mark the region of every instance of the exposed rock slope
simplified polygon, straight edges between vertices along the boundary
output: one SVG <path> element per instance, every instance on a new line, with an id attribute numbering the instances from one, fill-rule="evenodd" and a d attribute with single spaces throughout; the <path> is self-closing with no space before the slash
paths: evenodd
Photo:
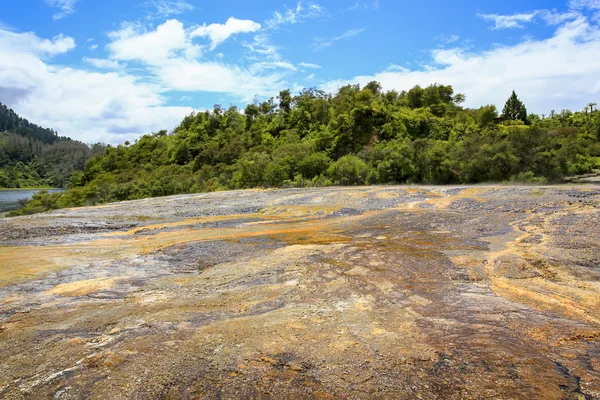
<path id="1" fill-rule="evenodd" d="M 600 398 L 600 187 L 480 187 L 392 187 L 220 192 L 136 201 L 0 220 L 0 398 L 141 398 L 407 398 L 474 398 L 571 399 Z"/>

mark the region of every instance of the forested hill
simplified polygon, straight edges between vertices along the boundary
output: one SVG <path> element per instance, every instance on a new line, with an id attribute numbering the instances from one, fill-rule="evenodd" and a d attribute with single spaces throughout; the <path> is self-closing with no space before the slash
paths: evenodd
<path id="1" fill-rule="evenodd" d="M 19 115 L 5 105 L 0 102 L 0 132 L 11 132 L 32 140 L 36 140 L 45 144 L 51 144 L 58 140 L 58 133 L 52 129 L 44 128 L 30 122 L 26 119 L 21 118 Z"/>
<path id="2" fill-rule="evenodd" d="M 475 109 L 462 108 L 465 95 L 455 93 L 451 86 L 437 85 L 400 92 L 383 90 L 376 81 L 361 88 L 357 85 L 344 86 L 332 95 L 313 89 L 305 90 L 294 96 L 286 89 L 276 98 L 247 105 L 242 113 L 236 106 L 225 109 L 217 105 L 213 110 L 189 115 L 171 132 L 163 131 L 142 136 L 135 142 L 107 148 L 103 155 L 96 156 L 88 161 L 83 172 L 74 172 L 69 191 L 58 194 L 41 194 L 18 213 L 40 212 L 47 209 L 174 194 L 239 188 L 410 183 L 427 183 L 440 184 L 513 181 L 526 182 L 559 182 L 564 175 L 587 172 L 600 168 L 600 113 L 592 102 L 582 111 L 548 111 L 547 115 L 528 114 L 526 106 L 513 91 L 501 113 L 491 104 Z"/>
<path id="3" fill-rule="evenodd" d="M 102 154 L 105 146 L 98 144 L 91 147 L 81 142 L 65 137 L 61 137 L 52 129 L 40 127 L 23 118 L 0 102 L 0 188 L 14 188 L 40 186 L 65 187 L 68 183 L 72 173 L 83 169 L 87 160 L 95 154 Z"/>

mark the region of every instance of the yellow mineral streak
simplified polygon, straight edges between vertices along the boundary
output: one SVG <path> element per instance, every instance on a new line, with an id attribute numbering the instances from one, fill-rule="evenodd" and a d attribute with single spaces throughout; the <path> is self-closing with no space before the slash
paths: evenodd
<path id="1" fill-rule="evenodd" d="M 120 280 L 128 278 L 126 277 L 114 277 L 112 278 L 102 278 L 92 279 L 61 284 L 57 285 L 46 291 L 46 293 L 55 295 L 72 297 L 79 296 L 84 296 L 93 293 L 109 289 L 115 285 Z"/>

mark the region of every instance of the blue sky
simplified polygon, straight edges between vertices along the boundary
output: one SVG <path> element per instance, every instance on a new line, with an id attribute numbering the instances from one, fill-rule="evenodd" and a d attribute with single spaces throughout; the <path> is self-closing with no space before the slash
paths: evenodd
<path id="1" fill-rule="evenodd" d="M 333 93 L 341 85 L 379 80 L 386 89 L 404 90 L 417 84 L 448 83 L 467 96 L 466 106 L 501 105 L 514 88 L 532 112 L 544 113 L 565 108 L 580 109 L 589 101 L 600 101 L 600 0 L 458 1 L 439 0 L 403 1 L 382 0 L 292 1 L 287 2 L 176 0 L 21 0 L 4 2 L 0 16 L 0 100 L 33 122 L 55 128 L 62 134 L 87 142 L 119 143 L 163 128 L 172 129 L 188 112 L 210 108 L 215 104 L 244 106 L 258 95 L 261 99 L 276 95 L 280 89 L 291 88 L 295 93 L 305 87 L 317 87 Z"/>

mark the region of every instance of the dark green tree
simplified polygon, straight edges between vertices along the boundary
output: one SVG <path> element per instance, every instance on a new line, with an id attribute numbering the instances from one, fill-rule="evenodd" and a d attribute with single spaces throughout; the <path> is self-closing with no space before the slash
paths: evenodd
<path id="1" fill-rule="evenodd" d="M 504 106 L 502 114 L 502 118 L 506 120 L 520 120 L 526 123 L 527 117 L 527 111 L 525 106 L 519 99 L 517 95 L 514 90 Z"/>

